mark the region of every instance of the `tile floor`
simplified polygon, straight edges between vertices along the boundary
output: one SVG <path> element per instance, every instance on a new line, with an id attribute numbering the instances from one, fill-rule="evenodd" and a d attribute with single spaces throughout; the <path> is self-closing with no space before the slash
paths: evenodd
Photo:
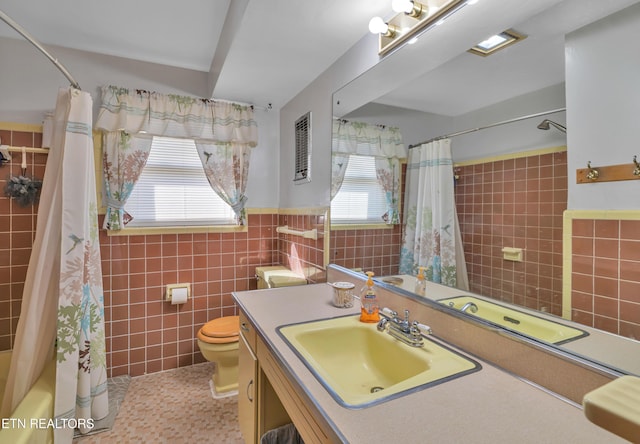
<path id="1" fill-rule="evenodd" d="M 117 416 L 112 430 L 94 435 L 74 440 L 74 444 L 141 443 L 164 443 L 171 444 L 192 443 L 239 444 L 243 443 L 240 433 L 237 416 L 237 396 L 220 399 L 213 399 L 208 384 L 214 364 L 208 362 L 200 364 L 132 378 L 127 393 Z"/>

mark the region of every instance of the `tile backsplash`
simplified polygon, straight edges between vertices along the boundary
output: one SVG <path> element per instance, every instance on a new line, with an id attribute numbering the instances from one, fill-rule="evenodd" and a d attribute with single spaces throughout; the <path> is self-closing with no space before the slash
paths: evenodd
<path id="1" fill-rule="evenodd" d="M 256 266 L 282 264 L 306 275 L 310 282 L 324 282 L 324 213 L 313 210 L 298 209 L 294 211 L 261 209 L 249 212 L 246 232 L 111 236 L 100 230 L 109 376 L 128 374 L 134 376 L 203 362 L 195 340 L 197 331 L 208 320 L 237 312 L 231 292 L 257 288 L 254 276 Z M 456 192 L 457 206 L 464 238 L 472 290 L 555 313 L 560 307 L 562 275 L 562 213 L 566 206 L 566 152 L 460 167 Z M 572 295 L 574 320 L 636 339 L 640 337 L 640 238 L 640 221 L 575 220 L 573 227 Z M 12 349 L 20 312 L 24 282 L 35 235 L 37 205 L 23 208 L 1 193 L 0 198 L 0 350 Z M 330 261 L 351 268 L 375 269 L 378 275 L 397 274 L 401 237 L 401 226 L 383 230 L 333 230 L 330 239 Z M 41 143 L 41 133 L 22 130 L 0 129 L 3 145 L 39 147 Z M 174 306 L 164 300 L 165 285 L 184 282 L 191 284 L 192 295 L 186 304 Z M 47 154 L 27 153 L 27 173 L 43 179 Z M 9 175 L 21 173 L 21 152 L 16 152 L 11 163 L 0 168 L 0 186 L 3 190 Z M 503 245 L 525 248 L 525 263 L 504 262 L 501 251 Z M 318 229 L 318 240 L 277 233 L 276 228 L 285 225 L 294 230 Z"/>
<path id="2" fill-rule="evenodd" d="M 640 340 L 640 220 L 594 219 L 573 219 L 571 239 L 571 283 L 572 319 L 583 324 L 634 339 Z"/>
<path id="3" fill-rule="evenodd" d="M 256 288 L 255 266 L 277 264 L 278 236 L 275 230 L 278 214 L 249 214 L 247 232 L 226 233 L 108 236 L 103 229 L 100 233 L 105 303 L 108 366 L 113 376 L 124 374 L 139 375 L 203 362 L 196 340 L 197 331 L 205 322 L 221 316 L 238 314 L 231 293 Z M 191 283 L 191 297 L 184 305 L 172 305 L 164 299 L 166 284 Z"/>
<path id="4" fill-rule="evenodd" d="M 351 269 L 362 269 L 362 271 L 373 271 L 376 276 L 394 275 L 399 273 L 402 227 L 401 225 L 396 225 L 387 229 L 372 229 L 332 230 L 330 242 L 330 262 Z"/>
<path id="5" fill-rule="evenodd" d="M 5 196 L 4 192 L 7 180 L 11 177 L 23 174 L 21 166 L 23 160 L 21 152 L 10 152 L 12 160 L 0 167 L 0 350 L 8 350 L 12 348 L 15 333 L 20 313 L 24 284 L 35 233 L 36 219 L 38 204 L 24 207 L 19 206 L 15 201 Z M 0 137 L 2 144 L 17 147 L 41 147 L 42 134 L 36 131 L 0 129 Z M 27 168 L 26 174 L 40 180 L 43 180 L 47 155 L 40 153 L 26 153 Z"/>
<path id="6" fill-rule="evenodd" d="M 278 263 L 286 266 L 296 273 L 306 277 L 309 283 L 326 282 L 326 273 L 324 263 L 324 238 L 326 210 L 303 209 L 292 211 L 284 210 L 278 217 L 278 227 L 286 226 L 290 229 L 300 232 L 307 232 L 315 229 L 317 233 L 317 239 L 308 238 L 298 235 L 280 233 L 278 239 Z"/>
<path id="7" fill-rule="evenodd" d="M 278 209 L 249 210 L 247 230 L 243 232 L 114 236 L 108 236 L 104 230 L 100 230 L 100 237 L 104 294 L 108 376 L 128 374 L 134 376 L 189 365 L 203 361 L 195 340 L 198 329 L 208 320 L 237 313 L 231 292 L 256 288 L 255 267 L 282 263 L 294 265 L 290 252 L 295 251 L 298 265 L 303 264 L 305 268 L 319 270 L 314 279 L 321 282 L 324 278 L 323 259 L 323 238 L 313 242 L 299 237 L 289 238 L 276 232 L 276 227 L 287 223 L 295 227 L 323 225 L 324 217 L 297 211 L 295 216 L 278 214 Z M 25 278 L 35 234 L 37 206 L 22 208 L 2 193 L 0 197 L 0 350 L 12 349 L 20 311 Z M 4 123 L 0 130 L 3 145 L 39 147 L 41 143 L 41 132 L 6 129 Z M 164 300 L 165 285 L 182 282 L 191 284 L 191 298 L 183 305 L 172 305 Z M 44 176 L 47 154 L 27 153 L 28 173 L 40 178 Z M 0 187 L 3 191 L 8 176 L 20 173 L 21 155 L 18 151 L 11 163 L 0 168 Z"/>

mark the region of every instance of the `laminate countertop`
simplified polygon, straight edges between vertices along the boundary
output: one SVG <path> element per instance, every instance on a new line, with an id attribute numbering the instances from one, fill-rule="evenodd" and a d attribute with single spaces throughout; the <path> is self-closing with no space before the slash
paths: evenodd
<path id="1" fill-rule="evenodd" d="M 289 379 L 300 385 L 305 397 L 315 405 L 343 442 L 356 443 L 387 442 L 452 443 L 581 443 L 617 443 L 626 441 L 588 421 L 581 408 L 494 366 L 488 362 L 469 356 L 483 365 L 480 371 L 363 409 L 349 409 L 338 404 L 277 332 L 278 326 L 359 313 L 359 307 L 343 309 L 333 307 L 331 303 L 333 290 L 328 284 L 314 284 L 305 286 L 238 292 L 234 293 L 234 297 Z"/>

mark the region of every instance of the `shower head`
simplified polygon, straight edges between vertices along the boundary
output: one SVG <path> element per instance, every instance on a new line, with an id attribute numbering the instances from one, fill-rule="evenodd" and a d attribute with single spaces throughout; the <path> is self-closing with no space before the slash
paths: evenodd
<path id="1" fill-rule="evenodd" d="M 566 133 L 566 127 L 550 120 L 548 119 L 544 119 L 537 127 L 538 129 L 545 130 L 549 130 L 551 125 L 553 126 L 564 133 Z"/>

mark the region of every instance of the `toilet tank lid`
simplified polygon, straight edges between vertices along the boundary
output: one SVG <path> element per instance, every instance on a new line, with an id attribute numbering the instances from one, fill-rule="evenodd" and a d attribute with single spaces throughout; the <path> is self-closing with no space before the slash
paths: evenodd
<path id="1" fill-rule="evenodd" d="M 292 276 L 275 275 L 277 276 L 271 276 L 268 281 L 270 288 L 274 288 L 290 286 L 305 285 L 307 284 L 307 280 L 303 277 L 293 275 Z"/>
<path id="2" fill-rule="evenodd" d="M 274 266 L 264 266 L 256 267 L 255 271 L 257 276 L 263 279 L 267 280 L 269 276 L 270 273 L 275 272 L 290 271 L 287 267 L 280 265 L 276 265 Z"/>
<path id="3" fill-rule="evenodd" d="M 238 336 L 239 332 L 239 316 L 226 316 L 224 317 L 214 319 L 208 322 L 202 327 L 201 331 L 205 336 L 217 338 L 234 336 Z"/>

